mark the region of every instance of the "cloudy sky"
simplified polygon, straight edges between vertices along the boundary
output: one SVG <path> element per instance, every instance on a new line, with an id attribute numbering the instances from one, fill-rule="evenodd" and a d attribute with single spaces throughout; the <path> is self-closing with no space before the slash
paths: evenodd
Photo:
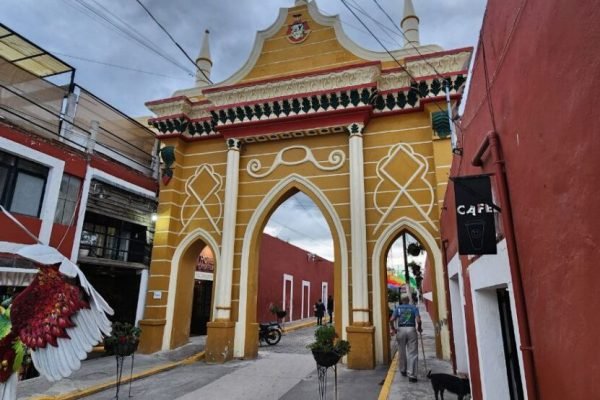
<path id="1" fill-rule="evenodd" d="M 168 97 L 176 90 L 193 86 L 194 67 L 150 18 L 135 0 L 0 0 L 0 22 L 59 57 L 77 69 L 76 82 L 116 107 L 133 116 L 150 115 L 144 104 L 148 101 Z M 243 65 L 251 50 L 256 31 L 269 27 L 275 20 L 281 7 L 291 7 L 295 0 L 141 0 L 193 59 L 198 54 L 203 31 L 209 28 L 211 32 L 211 50 L 214 64 L 211 77 L 215 83 L 226 79 Z M 413 0 L 420 22 L 421 44 L 437 44 L 447 49 L 476 45 L 486 0 Z M 332 258 L 333 249 L 324 236 L 331 236 L 319 212 L 306 196 L 285 202 L 273 217 L 268 229 L 272 233 L 298 245 L 306 247 L 326 258 Z M 377 8 L 373 0 L 348 0 L 349 4 L 366 11 L 374 21 L 356 9 L 354 10 L 389 49 L 399 48 L 403 38 L 393 32 L 390 21 Z M 317 0 L 317 5 L 325 15 L 340 15 L 344 29 L 351 38 L 364 47 L 378 51 L 383 50 L 339 0 Z M 377 0 L 398 24 L 402 18 L 403 0 Z M 315 226 L 324 226 L 318 233 Z M 289 218 L 300 215 L 304 218 Z"/>

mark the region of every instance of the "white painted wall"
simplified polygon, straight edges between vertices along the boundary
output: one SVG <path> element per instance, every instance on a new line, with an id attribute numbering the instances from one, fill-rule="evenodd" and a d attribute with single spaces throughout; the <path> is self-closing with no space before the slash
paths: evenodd
<path id="1" fill-rule="evenodd" d="M 503 347 L 503 343 L 497 297 L 496 293 L 495 289 L 482 289 L 474 291 L 473 301 L 473 305 L 475 313 L 475 322 L 479 355 L 479 363 L 483 396 L 487 400 L 505 400 L 510 398 L 508 387 L 508 381 Z"/>
<path id="2" fill-rule="evenodd" d="M 453 325 L 453 331 L 456 363 L 457 365 L 457 372 L 469 373 L 469 369 L 468 346 L 465 321 L 465 303 L 463 279 L 460 259 L 457 253 L 448 264 L 449 285 L 452 317 Z"/>
<path id="3" fill-rule="evenodd" d="M 0 137 L 0 149 L 49 168 L 39 219 L 42 221 L 38 238 L 43 244 L 49 244 L 50 239 L 54 222 L 54 218 L 58 201 L 59 191 L 64 170 L 65 162 L 41 152 L 5 138 Z"/>
<path id="4" fill-rule="evenodd" d="M 498 255 L 484 255 L 468 267 L 473 299 L 473 307 L 477 346 L 483 398 L 491 400 L 504 400 L 509 398 L 508 384 L 501 328 L 496 289 L 506 287 L 509 292 L 516 345 L 519 349 L 521 345 L 514 299 L 506 241 L 504 240 L 497 245 Z M 524 396 L 527 399 L 522 353 L 518 352 Z"/>
<path id="5" fill-rule="evenodd" d="M 301 314 L 300 318 L 302 319 L 305 318 L 309 318 L 311 309 L 310 304 L 310 282 L 308 281 L 303 280 L 302 283 L 302 299 Z"/>
<path id="6" fill-rule="evenodd" d="M 293 276 L 288 274 L 283 274 L 283 302 L 282 307 L 283 305 L 283 310 L 288 311 L 287 316 L 288 322 L 293 320 L 292 316 L 293 312 Z M 287 298 L 286 287 L 290 288 L 289 292 L 290 292 L 289 304 L 290 304 L 289 311 L 287 308 L 288 299 Z"/>

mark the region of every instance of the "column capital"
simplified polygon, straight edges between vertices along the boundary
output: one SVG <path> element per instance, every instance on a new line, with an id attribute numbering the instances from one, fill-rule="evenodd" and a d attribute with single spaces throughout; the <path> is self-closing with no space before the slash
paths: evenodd
<path id="1" fill-rule="evenodd" d="M 228 150 L 234 150 L 238 151 L 240 150 L 242 145 L 242 141 L 238 139 L 234 138 L 230 138 L 226 140 L 226 143 Z"/>
<path id="2" fill-rule="evenodd" d="M 360 123 L 353 123 L 347 126 L 350 137 L 355 136 L 362 136 L 362 135 L 364 128 L 364 124 Z"/>

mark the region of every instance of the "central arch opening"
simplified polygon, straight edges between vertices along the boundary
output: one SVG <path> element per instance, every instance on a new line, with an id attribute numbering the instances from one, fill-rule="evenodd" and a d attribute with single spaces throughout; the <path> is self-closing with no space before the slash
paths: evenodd
<path id="1" fill-rule="evenodd" d="M 292 189 L 272 213 L 266 223 L 262 233 L 259 259 L 257 313 L 258 322 L 264 322 L 278 320 L 282 323 L 297 323 L 313 319 L 318 316 L 322 318 L 319 322 L 330 323 L 329 310 L 333 319 L 334 295 L 334 252 L 332 235 L 327 222 L 319 208 L 309 196 L 300 191 Z"/>
<path id="2" fill-rule="evenodd" d="M 325 220 L 333 242 L 333 284 L 327 288 L 327 293 L 333 294 L 334 304 L 333 321 L 336 331 L 342 338 L 346 337 L 343 327 L 347 326 L 349 318 L 347 291 L 341 290 L 348 285 L 347 264 L 348 266 L 347 245 L 342 225 L 337 212 L 323 192 L 310 181 L 294 173 L 275 185 L 266 195 L 257 207 L 248 224 L 248 229 L 245 234 L 242 251 L 241 270 L 240 300 L 243 312 L 239 314 L 239 321 L 236 327 L 236 357 L 255 358 L 258 354 L 258 337 L 259 319 L 258 315 L 259 279 L 259 255 L 264 231 L 276 210 L 294 195 L 301 192 L 311 200 Z M 305 233 L 312 239 L 316 238 L 314 231 L 315 221 L 308 223 L 309 230 L 300 226 L 309 218 L 298 218 L 297 212 L 291 221 L 284 221 L 292 228 Z M 318 254 L 313 257 L 313 251 L 303 250 L 307 261 L 317 261 Z M 280 299 L 283 304 L 283 275 L 277 291 L 281 291 Z M 301 316 L 295 311 L 291 310 L 293 319 Z M 311 298 L 310 303 L 314 303 L 318 297 Z M 323 292 L 319 291 L 317 295 L 323 298 Z M 296 293 L 303 293 L 299 289 L 295 289 Z M 302 205 L 296 207 L 303 210 Z M 304 202 L 304 208 L 309 203 Z M 300 314 L 303 309 L 300 304 Z"/>

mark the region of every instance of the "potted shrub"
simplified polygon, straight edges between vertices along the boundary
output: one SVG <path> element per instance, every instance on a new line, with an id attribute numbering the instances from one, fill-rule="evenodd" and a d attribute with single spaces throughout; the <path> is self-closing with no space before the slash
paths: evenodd
<path id="1" fill-rule="evenodd" d="M 287 311 L 286 311 L 282 309 L 277 305 L 273 303 L 271 303 L 269 307 L 269 311 L 273 314 L 276 315 L 277 319 L 282 319 L 287 315 Z"/>
<path id="2" fill-rule="evenodd" d="M 315 332 L 315 341 L 307 346 L 312 352 L 316 362 L 319 366 L 326 367 L 330 367 L 336 364 L 339 360 L 342 357 L 350 352 L 350 343 L 345 340 L 339 340 L 333 325 L 321 325 Z"/>
<path id="3" fill-rule="evenodd" d="M 134 353 L 137 349 L 139 342 L 139 338 L 141 333 L 141 329 L 136 327 L 129 323 L 115 322 L 112 326 L 112 334 L 104 339 L 104 345 L 105 351 L 109 354 L 113 354 L 119 356 L 128 356 Z"/>

